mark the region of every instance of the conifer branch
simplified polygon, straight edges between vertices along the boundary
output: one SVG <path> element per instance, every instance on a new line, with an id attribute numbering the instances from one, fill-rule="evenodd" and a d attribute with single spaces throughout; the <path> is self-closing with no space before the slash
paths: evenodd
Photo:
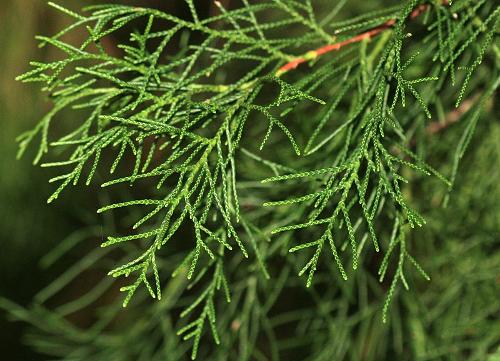
<path id="1" fill-rule="evenodd" d="M 280 76 L 289 71 L 297 68 L 300 64 L 308 62 L 330 52 L 339 50 L 347 45 L 360 42 L 364 40 L 370 40 L 383 32 L 393 27 L 396 23 L 396 19 L 393 18 L 388 20 L 384 23 L 350 38 L 309 51 L 302 56 L 298 57 L 282 66 L 276 71 L 276 76 Z M 410 19 L 414 19 L 418 17 L 429 9 L 431 5 L 425 4 L 420 4 L 411 12 L 408 18 Z M 449 0 L 442 0 L 442 5 L 449 5 Z M 336 41 L 336 36 L 331 39 Z"/>
<path id="2" fill-rule="evenodd" d="M 125 295 L 122 305 L 144 301 L 149 296 L 163 303 L 170 295 L 163 285 L 168 275 L 185 280 L 175 287 L 183 298 L 179 305 L 188 305 L 171 327 L 193 342 L 191 358 L 209 354 L 202 340 L 209 330 L 215 343 L 230 350 L 237 342 L 253 346 L 262 327 L 276 349 L 270 312 L 281 293 L 297 287 L 291 274 L 305 275 L 306 296 L 320 298 L 314 288 L 323 281 L 343 283 L 340 287 L 325 287 L 326 293 L 340 291 L 350 311 L 356 272 L 365 280 L 374 278 L 364 259 L 368 251 L 383 253 L 378 280 L 393 279 L 380 306 L 384 320 L 390 320 L 389 313 L 400 284 L 410 289 L 410 268 L 427 280 L 430 274 L 413 254 L 411 230 L 426 225 L 427 209 L 412 194 L 420 180 L 432 175 L 451 189 L 460 162 L 475 132 L 482 107 L 499 86 L 497 64 L 489 64 L 500 13 L 500 8 L 484 0 L 438 1 L 431 4 L 413 0 L 331 25 L 344 0 L 318 21 L 312 1 L 281 0 L 245 1 L 236 10 L 219 1 L 214 4 L 221 11 L 204 18 L 194 0 L 186 0 L 186 19 L 159 10 L 115 4 L 88 7 L 82 15 L 51 3 L 74 22 L 52 37 L 38 37 L 42 45 L 52 46 L 62 54 L 59 60 L 31 63 L 33 69 L 18 78 L 22 81 L 42 83 L 55 105 L 33 129 L 19 136 L 21 155 L 35 139 L 40 139 L 34 162 L 59 171 L 50 181 L 58 184 L 49 203 L 71 186 L 97 184 L 120 199 L 99 208 L 98 213 L 126 212 L 101 246 L 119 248 L 123 255 L 108 275 L 129 281 L 120 288 Z M 436 109 L 451 123 L 470 108 L 468 86 L 487 88 L 464 127 L 453 158 L 451 180 L 438 170 L 446 169 L 422 152 L 426 132 L 439 132 L 431 120 Z M 406 21 L 428 14 L 421 36 L 408 40 Z M 77 110 L 79 116 L 65 122 L 63 135 L 52 129 L 61 112 Z M 307 73 L 286 80 L 282 75 L 316 59 Z M 78 43 L 69 43 L 64 35 L 76 29 L 86 31 L 87 37 Z M 123 54 L 111 53 L 100 43 L 112 35 Z M 242 320 L 237 333 L 221 336 L 235 320 Z M 328 307 L 321 319 L 317 313 L 306 316 L 324 323 L 330 316 Z M 297 49 L 317 47 L 298 57 L 290 55 Z M 333 45 L 325 23 L 337 29 Z M 117 32 L 135 28 L 125 40 Z M 399 258 L 391 268 L 391 256 L 399 251 Z M 449 83 L 461 83 L 456 95 Z M 323 55 L 343 49 L 330 59 Z M 454 112 L 445 111 L 455 103 L 459 106 Z M 228 304 L 219 301 L 218 294 L 224 294 Z M 306 328 L 312 322 L 299 316 Z M 374 294 L 384 293 L 381 284 Z"/>

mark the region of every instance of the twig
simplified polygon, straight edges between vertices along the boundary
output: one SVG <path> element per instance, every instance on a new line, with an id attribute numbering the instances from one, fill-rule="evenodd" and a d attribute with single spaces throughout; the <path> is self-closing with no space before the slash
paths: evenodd
<path id="1" fill-rule="evenodd" d="M 307 62 L 330 52 L 338 50 L 349 44 L 360 42 L 366 39 L 370 39 L 378 35 L 384 31 L 394 26 L 396 22 L 396 19 L 391 19 L 382 24 L 362 33 L 337 43 L 331 44 L 309 51 L 303 55 L 291 61 L 279 68 L 275 75 L 279 77 L 283 74 L 298 67 L 301 64 Z M 411 19 L 415 19 L 430 8 L 430 5 L 426 4 L 419 4 L 411 13 L 409 17 Z M 449 5 L 449 0 L 443 0 L 442 5 Z"/>
<path id="2" fill-rule="evenodd" d="M 451 125 L 459 121 L 462 115 L 468 112 L 476 102 L 480 95 L 481 94 L 477 94 L 463 101 L 461 105 L 457 108 L 447 113 L 443 121 L 434 121 L 428 124 L 426 128 L 427 134 L 432 135 L 438 133 L 447 128 Z"/>
<path id="3" fill-rule="evenodd" d="M 480 97 L 481 94 L 476 94 L 463 101 L 461 105 L 457 108 L 447 113 L 442 121 L 438 120 L 430 122 L 425 128 L 426 135 L 433 136 L 437 135 L 455 123 L 457 123 L 465 113 L 466 113 L 474 106 L 476 102 Z M 410 146 L 415 146 L 417 141 L 414 137 L 410 141 Z"/>

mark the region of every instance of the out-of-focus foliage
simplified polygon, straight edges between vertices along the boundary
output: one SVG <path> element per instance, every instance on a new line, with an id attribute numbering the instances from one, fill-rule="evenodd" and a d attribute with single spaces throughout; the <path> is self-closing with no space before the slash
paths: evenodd
<path id="1" fill-rule="evenodd" d="M 21 80 L 44 82 L 55 105 L 34 130 L 21 136 L 21 151 L 30 151 L 28 143 L 42 139 L 35 160 L 50 152 L 45 169 L 64 168 L 68 170 L 50 173 L 60 185 L 49 201 L 59 197 L 72 212 L 51 213 L 55 222 L 86 222 L 50 250 L 39 262 L 57 275 L 35 295 L 33 305 L 25 309 L 3 298 L 0 305 L 13 316 L 32 325 L 25 342 L 41 353 L 69 360 L 182 360 L 188 358 L 250 360 L 475 360 L 494 359 L 500 339 L 498 328 L 499 263 L 498 244 L 500 212 L 498 202 L 499 129 L 494 95 L 498 86 L 499 52 L 496 42 L 499 8 L 489 1 L 436 2 L 426 7 L 422 19 L 406 25 L 420 1 L 410 1 L 387 8 L 384 2 L 340 2 L 275 0 L 259 2 L 221 2 L 208 5 L 190 1 L 163 11 L 117 5 L 92 8 L 85 16 L 54 6 L 70 17 L 47 32 L 56 33 L 72 22 L 81 30 L 39 40 L 62 51 L 46 55 L 51 61 L 36 64 Z M 317 59 L 309 49 L 328 43 L 333 33 L 341 41 L 393 19 L 399 20 L 381 36 Z M 10 175 L 4 190 L 25 188 L 39 199 L 42 192 L 22 162 Z M 17 231 L 27 222 L 13 208 L 5 208 L 7 231 L 31 246 L 33 238 Z M 8 204 L 47 216 L 47 209 L 27 206 L 28 193 L 9 192 Z M 303 53 L 309 64 L 283 76 L 279 67 L 294 57 Z M 55 229 L 48 220 L 40 223 L 44 246 L 54 242 Z M 14 245 L 9 259 L 21 273 L 27 269 L 18 260 L 22 247 Z M 86 214 L 95 206 L 104 212 L 101 219 Z M 127 184 L 119 189 L 92 187 L 92 181 L 105 186 Z M 83 183 L 91 184 L 86 198 L 79 195 Z M 18 99 L 6 114 L 14 114 L 21 106 Z M 4 274 L 15 279 L 15 268 L 9 267 Z M 47 106 L 35 99 L 21 103 Z M 123 311 L 119 290 L 126 292 Z M 305 283 L 295 274 L 307 274 Z"/>
<path id="2" fill-rule="evenodd" d="M 15 81 L 15 77 L 25 71 L 25 59 L 37 57 L 51 58 L 55 55 L 50 51 L 41 52 L 33 43 L 34 33 L 51 32 L 54 28 L 65 25 L 67 20 L 50 11 L 43 1 L 8 0 L 2 2 L 0 9 L 0 69 L 0 120 L 1 124 L 0 143 L 0 296 L 9 298 L 23 304 L 27 304 L 31 301 L 33 294 L 45 284 L 65 266 L 49 271 L 40 271 L 39 260 L 73 229 L 87 226 L 89 212 L 85 215 L 70 204 L 63 202 L 49 210 L 45 204 L 46 196 L 52 187 L 45 182 L 50 172 L 32 166 L 30 159 L 16 160 L 18 146 L 15 139 L 36 119 L 49 108 L 45 95 L 39 93 L 35 87 L 27 87 Z M 38 360 L 32 351 L 23 345 L 22 334 L 27 327 L 7 321 L 5 312 L 0 310 L 0 354 L 7 359 Z M 72 197 L 76 201 L 82 201 L 82 192 L 77 191 Z"/>

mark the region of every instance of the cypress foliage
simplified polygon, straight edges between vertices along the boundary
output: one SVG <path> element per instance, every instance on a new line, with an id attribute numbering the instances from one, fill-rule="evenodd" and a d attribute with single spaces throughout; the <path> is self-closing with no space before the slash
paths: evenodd
<path id="1" fill-rule="evenodd" d="M 500 54 L 498 47 L 499 5 L 491 0 L 422 1 L 412 0 L 341 19 L 350 2 L 280 0 L 216 2 L 208 16 L 194 0 L 185 0 L 186 18 L 155 9 L 117 4 L 88 6 L 81 13 L 49 3 L 73 22 L 53 36 L 39 36 L 40 45 L 60 49 L 60 59 L 49 62 L 30 62 L 32 69 L 17 78 L 21 81 L 40 83 L 54 105 L 33 129 L 19 136 L 19 156 L 32 146 L 37 150 L 33 163 L 59 170 L 49 204 L 75 187 L 89 187 L 111 201 L 95 206 L 103 216 L 95 220 L 107 237 L 37 295 L 33 308 L 26 310 L 3 299 L 2 306 L 34 327 L 28 342 L 42 353 L 66 360 L 405 360 L 493 360 L 499 356 L 498 304 L 498 233 L 499 229 L 498 136 L 494 97 L 499 84 Z M 54 308 L 46 305 L 69 284 L 83 278 L 94 268 L 108 271 L 90 290 Z M 93 226 L 86 235 L 69 237 L 43 260 L 48 266 L 78 248 L 88 235 L 99 234 Z M 84 327 L 70 322 L 68 315 L 92 313 L 92 325 Z M 65 42 L 66 34 L 83 30 L 86 35 L 80 43 Z"/>

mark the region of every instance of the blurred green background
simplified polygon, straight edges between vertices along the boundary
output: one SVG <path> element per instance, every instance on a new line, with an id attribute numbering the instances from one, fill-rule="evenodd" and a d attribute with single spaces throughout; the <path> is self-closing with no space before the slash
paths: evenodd
<path id="1" fill-rule="evenodd" d="M 60 27 L 65 19 L 47 7 L 44 1 L 20 0 L 3 0 L 0 9 L 0 116 L 1 120 L 0 143 L 0 238 L 1 245 L 0 258 L 0 295 L 8 298 L 22 305 L 28 304 L 36 291 L 51 278 L 56 270 L 40 271 L 39 260 L 46 252 L 71 231 L 82 224 L 81 218 L 70 204 L 64 199 L 47 209 L 46 199 L 51 187 L 47 182 L 47 173 L 43 168 L 31 166 L 30 154 L 16 161 L 17 146 L 15 139 L 21 132 L 32 127 L 50 105 L 46 100 L 46 95 L 41 93 L 36 85 L 26 86 L 15 81 L 15 77 L 28 69 L 28 59 L 40 59 L 52 56 L 47 51 L 38 49 L 34 38 L 35 34 L 51 32 Z M 26 324 L 9 322 L 4 312 L 0 311 L 0 354 L 4 360 L 34 360 L 41 359 L 21 344 L 21 337 Z"/>
<path id="2" fill-rule="evenodd" d="M 67 264 L 45 269 L 40 266 L 40 259 L 51 249 L 69 234 L 88 225 L 98 202 L 96 193 L 77 187 L 72 189 L 71 198 L 66 194 L 53 204 L 47 206 L 46 201 L 54 187 L 46 182 L 50 177 L 50 170 L 31 166 L 32 154 L 27 154 L 20 160 L 16 160 L 17 145 L 14 138 L 30 127 L 51 107 L 46 94 L 40 92 L 37 84 L 29 85 L 17 83 L 14 78 L 29 68 L 28 61 L 38 59 L 48 59 L 54 56 L 51 49 L 38 49 L 34 36 L 38 34 L 53 34 L 57 29 L 61 29 L 68 20 L 39 0 L 3 0 L 0 9 L 0 113 L 1 120 L 0 148 L 0 296 L 8 298 L 21 305 L 29 305 L 33 295 L 57 275 Z M 437 219 L 418 235 L 437 247 L 459 246 L 476 237 L 498 239 L 500 212 L 498 198 L 499 187 L 497 181 L 499 156 L 498 143 L 499 125 L 482 131 L 484 153 L 491 150 L 487 155 L 471 152 L 461 171 L 466 176 L 457 187 L 456 192 L 463 191 L 464 197 L 460 200 L 454 199 L 447 211 L 430 206 L 427 210 L 428 219 Z M 7 360 L 45 360 L 43 356 L 37 355 L 30 349 L 24 346 L 22 338 L 27 326 L 19 322 L 10 322 L 6 314 L 0 310 L 0 358 Z M 449 289 L 449 275 L 462 269 L 445 260 L 441 269 L 442 278 L 433 279 L 435 289 L 422 290 L 422 299 L 429 299 L 429 305 L 434 302 L 434 292 L 439 293 Z M 146 3 L 150 6 L 174 9 L 177 1 L 152 0 L 148 1 L 130 1 L 124 3 Z M 352 2 L 349 12 L 361 14 L 360 8 L 374 7 L 383 1 L 372 2 Z M 73 0 L 60 2 L 76 10 L 88 1 Z M 474 219 L 465 213 L 470 206 L 480 211 Z M 466 284 L 466 280 L 456 277 L 453 281 L 461 287 Z M 475 259 L 481 264 L 484 257 L 483 253 Z M 470 269 L 478 269 L 481 265 L 473 263 Z M 488 178 L 483 176 L 485 170 L 492 172 Z M 471 166 L 478 167 L 472 172 L 466 170 Z M 89 207 L 74 205 L 88 203 Z M 453 219 L 446 223 L 439 219 Z M 87 213 L 82 213 L 81 209 L 88 209 Z M 493 259 L 493 268 L 498 267 Z M 488 248 L 480 251 L 490 252 Z"/>

